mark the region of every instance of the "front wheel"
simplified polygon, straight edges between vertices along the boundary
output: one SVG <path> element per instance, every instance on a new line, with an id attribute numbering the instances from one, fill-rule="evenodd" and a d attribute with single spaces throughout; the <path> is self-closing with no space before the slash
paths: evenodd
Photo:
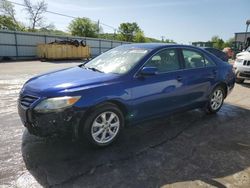
<path id="1" fill-rule="evenodd" d="M 88 141 L 90 143 L 95 146 L 101 147 L 110 145 L 112 143 L 116 140 L 124 125 L 124 118 L 123 114 L 119 108 L 115 105 L 111 103 L 107 103 L 100 106 L 96 107 L 93 111 L 88 117 L 85 123 L 83 131 L 83 135 Z"/>
<path id="2" fill-rule="evenodd" d="M 209 98 L 209 99 L 206 109 L 207 113 L 211 114 L 214 113 L 218 112 L 222 106 L 224 101 L 225 96 L 225 92 L 223 88 L 220 86 L 219 86 L 215 88 L 211 94 Z"/>

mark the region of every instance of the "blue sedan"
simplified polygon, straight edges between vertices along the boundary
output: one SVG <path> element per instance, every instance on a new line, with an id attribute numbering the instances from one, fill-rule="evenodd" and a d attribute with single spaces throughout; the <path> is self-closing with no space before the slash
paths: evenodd
<path id="1" fill-rule="evenodd" d="M 231 65 L 224 62 L 212 54 L 202 49 L 196 47 L 184 45 L 175 45 L 144 43 L 146 44 L 136 44 L 124 45 L 113 49 L 79 66 L 49 73 L 38 76 L 31 79 L 26 82 L 21 90 L 18 102 L 18 108 L 19 114 L 24 125 L 31 134 L 46 137 L 55 135 L 60 136 L 70 135 L 77 138 L 84 138 L 87 142 L 97 146 L 106 146 L 114 142 L 118 137 L 124 126 L 130 124 L 135 124 L 139 122 L 168 115 L 174 113 L 199 108 L 205 109 L 206 113 L 214 113 L 218 112 L 223 104 L 224 100 L 233 88 L 235 83 L 235 76 Z"/>

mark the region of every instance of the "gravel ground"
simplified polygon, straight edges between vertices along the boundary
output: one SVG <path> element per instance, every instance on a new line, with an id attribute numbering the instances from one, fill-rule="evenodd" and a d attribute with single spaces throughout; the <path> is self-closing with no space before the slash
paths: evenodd
<path id="1" fill-rule="evenodd" d="M 223 187 L 250 187 L 250 82 L 236 86 L 225 102 L 224 106 L 217 115 L 206 115 L 202 111 L 196 110 L 174 115 L 170 117 L 148 122 L 135 126 L 126 128 L 117 143 L 105 149 L 93 149 L 82 143 L 78 143 L 70 140 L 51 139 L 47 140 L 30 135 L 22 125 L 17 113 L 16 104 L 18 93 L 23 83 L 32 76 L 48 71 L 78 65 L 79 61 L 70 63 L 60 62 L 55 63 L 34 61 L 32 62 L 0 63 L 0 92 L 1 96 L 0 107 L 0 187 L 121 187 Z"/>

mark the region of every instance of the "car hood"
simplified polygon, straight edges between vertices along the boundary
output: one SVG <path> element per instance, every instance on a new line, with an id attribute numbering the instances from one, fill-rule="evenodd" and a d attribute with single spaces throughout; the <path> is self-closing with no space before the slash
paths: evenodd
<path id="1" fill-rule="evenodd" d="M 26 82 L 22 90 L 24 92 L 26 92 L 35 95 L 52 95 L 56 93 L 57 92 L 62 92 L 66 90 L 73 89 L 77 90 L 77 88 L 81 88 L 82 89 L 85 87 L 94 87 L 95 85 L 99 85 L 105 83 L 103 82 L 108 82 L 118 77 L 118 75 L 116 74 L 110 74 L 102 73 L 94 71 L 79 67 L 72 67 L 74 68 L 70 68 L 52 72 L 37 76 L 32 78 Z"/>
<path id="2" fill-rule="evenodd" d="M 250 60 L 250 52 L 246 51 L 242 52 L 241 52 L 236 55 L 236 57 L 242 59 L 246 60 Z"/>

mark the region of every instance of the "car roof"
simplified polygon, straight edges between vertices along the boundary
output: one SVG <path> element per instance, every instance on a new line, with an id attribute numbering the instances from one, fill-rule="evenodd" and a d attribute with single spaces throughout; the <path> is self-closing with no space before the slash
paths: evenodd
<path id="1" fill-rule="evenodd" d="M 173 44 L 167 43 L 133 43 L 131 44 L 125 44 L 118 47 L 123 48 L 121 47 L 128 48 L 139 48 L 149 50 L 157 50 L 169 47 L 182 48 L 193 49 L 201 51 L 207 55 L 214 59 L 216 59 L 216 61 L 220 60 L 221 62 L 221 59 L 216 56 L 205 49 L 205 48 L 193 46 L 194 45 Z"/>
<path id="2" fill-rule="evenodd" d="M 154 49 L 168 47 L 186 47 L 191 48 L 189 47 L 196 49 L 200 49 L 194 46 L 188 45 L 177 44 L 167 43 L 131 43 L 133 44 L 129 44 L 121 45 L 125 47 L 137 48 L 150 49 Z"/>

